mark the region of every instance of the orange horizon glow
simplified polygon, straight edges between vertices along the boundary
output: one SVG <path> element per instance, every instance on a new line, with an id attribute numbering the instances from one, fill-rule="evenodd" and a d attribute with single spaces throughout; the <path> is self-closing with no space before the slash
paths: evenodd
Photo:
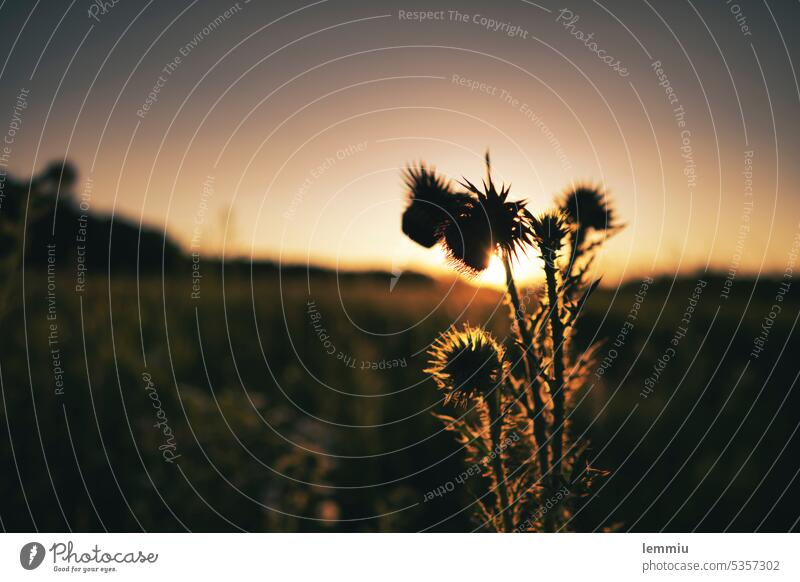
<path id="1" fill-rule="evenodd" d="M 380 3 L 353 5 L 354 21 L 333 32 L 310 33 L 344 17 L 327 3 L 283 23 L 286 36 L 303 40 L 284 48 L 268 34 L 252 32 L 269 20 L 271 7 L 249 4 L 185 59 L 144 115 L 137 115 L 161 69 L 214 11 L 194 13 L 195 22 L 181 22 L 143 56 L 134 38 L 124 37 L 105 68 L 94 78 L 110 48 L 90 33 L 53 102 L 38 95 L 38 80 L 62 74 L 68 64 L 57 50 L 48 51 L 31 83 L 32 93 L 7 168 L 16 177 L 30 176 L 53 158 L 70 158 L 78 167 L 83 185 L 92 180 L 91 209 L 163 227 L 186 249 L 210 256 L 243 257 L 353 269 L 448 271 L 440 253 L 414 245 L 400 231 L 400 217 L 406 204 L 401 172 L 407 164 L 423 160 L 453 180 L 482 178 L 484 150 L 491 149 L 495 179 L 511 184 L 512 199 L 526 200 L 532 213 L 543 212 L 566 187 L 584 180 L 605 186 L 626 229 L 607 243 L 596 269 L 607 281 L 620 281 L 656 273 L 686 273 L 704 269 L 750 274 L 783 271 L 800 216 L 798 140 L 773 120 L 792 118 L 800 96 L 785 74 L 785 47 L 775 38 L 759 38 L 759 62 L 730 23 L 716 23 L 714 42 L 696 33 L 698 17 L 678 6 L 659 7 L 673 25 L 670 33 L 646 10 L 625 16 L 653 33 L 638 42 L 597 6 L 587 3 L 579 12 L 609 54 L 623 55 L 628 76 L 621 77 L 587 51 L 544 12 L 524 3 L 503 7 L 504 17 L 531 32 L 528 39 L 505 37 L 453 22 L 408 23 Z M 8 87 L 25 86 L 34 63 L 15 60 Z M 537 280 L 536 258 L 518 265 L 520 280 Z M 493 265 L 479 284 L 500 285 L 499 269 Z M 747 202 L 753 203 L 746 236 L 740 236 Z M 486 9 L 479 2 L 465 3 L 464 11 Z M 685 44 L 695 58 L 689 66 L 681 49 Z M 727 71 L 720 50 L 738 67 Z M 753 82 L 763 74 L 770 88 Z M 101 38 L 115 37 L 111 28 Z"/>

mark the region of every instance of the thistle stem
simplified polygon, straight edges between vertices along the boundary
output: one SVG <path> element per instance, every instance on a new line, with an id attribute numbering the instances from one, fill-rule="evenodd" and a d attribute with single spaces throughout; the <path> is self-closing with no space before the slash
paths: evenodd
<path id="1" fill-rule="evenodd" d="M 544 413 L 544 403 L 540 393 L 534 383 L 539 374 L 538 364 L 535 368 L 535 375 L 529 356 L 533 351 L 533 339 L 527 326 L 517 290 L 508 256 L 504 254 L 503 260 L 506 276 L 506 282 L 514 313 L 513 314 L 523 346 L 523 359 L 527 383 L 527 396 L 533 400 L 533 414 L 530 419 L 533 424 L 534 437 L 542 476 L 546 475 L 549 470 L 549 464 L 546 445 L 546 430 Z M 538 414 L 539 418 L 534 417 Z"/>
<path id="2" fill-rule="evenodd" d="M 582 254 L 582 247 L 585 236 L 584 229 L 579 225 L 571 232 L 570 239 L 570 243 L 571 247 L 570 252 L 570 260 L 566 272 L 567 276 L 572 276 L 578 259 L 579 259 Z"/>
<path id="3" fill-rule="evenodd" d="M 522 308 L 508 257 L 504 255 L 503 261 L 506 277 L 506 282 L 508 293 L 511 299 L 513 313 L 512 316 L 517 326 L 520 339 L 524 346 L 523 361 L 525 370 L 526 378 L 530 384 L 532 377 L 528 354 L 532 349 L 532 338 L 525 324 L 524 317 L 524 313 Z"/>
<path id="4" fill-rule="evenodd" d="M 553 381 L 551 385 L 554 389 L 552 393 L 554 418 L 551 439 L 553 463 L 553 488 L 558 487 L 561 475 L 565 414 L 565 386 L 564 379 L 565 375 L 564 358 L 564 326 L 560 313 L 556 279 L 555 251 L 547 250 L 544 257 L 547 291 L 550 310 L 549 316 L 553 345 Z"/>
<path id="5" fill-rule="evenodd" d="M 490 451 L 492 467 L 496 477 L 499 502 L 498 510 L 501 516 L 504 532 L 509 533 L 513 530 L 512 510 L 505 469 L 502 460 L 501 442 L 502 434 L 501 393 L 499 385 L 492 394 L 488 396 L 487 403 L 489 411 L 490 437 L 492 444 L 492 450 Z"/>

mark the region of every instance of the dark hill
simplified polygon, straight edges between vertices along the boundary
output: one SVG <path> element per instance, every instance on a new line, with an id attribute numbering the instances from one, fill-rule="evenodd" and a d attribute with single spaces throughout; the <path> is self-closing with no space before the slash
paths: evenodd
<path id="1" fill-rule="evenodd" d="M 165 270 L 176 266 L 181 255 L 180 247 L 161 231 L 147 226 L 140 226 L 124 218 L 103 216 L 91 212 L 87 203 L 82 205 L 73 190 L 77 180 L 77 173 L 71 164 L 59 162 L 50 165 L 42 173 L 27 180 L 18 180 L 8 175 L 2 186 L 0 204 L 0 257 L 8 259 L 20 254 L 22 241 L 25 240 L 24 263 L 30 266 L 46 266 L 49 256 L 57 257 L 58 266 L 83 264 L 88 272 L 138 273 L 160 272 L 163 263 Z"/>

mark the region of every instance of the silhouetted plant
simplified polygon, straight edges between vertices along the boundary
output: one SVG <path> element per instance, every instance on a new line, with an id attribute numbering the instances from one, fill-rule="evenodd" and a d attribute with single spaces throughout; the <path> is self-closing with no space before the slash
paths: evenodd
<path id="1" fill-rule="evenodd" d="M 478 468 L 488 484 L 486 491 L 475 496 L 476 517 L 484 527 L 498 532 L 570 530 L 570 517 L 589 496 L 598 480 L 608 474 L 590 466 L 588 442 L 571 435 L 567 412 L 571 395 L 582 386 L 594 361 L 597 344 L 580 354 L 570 353 L 571 333 L 585 303 L 600 281 L 588 278 L 595 253 L 609 236 L 622 229 L 602 189 L 583 186 L 569 192 L 554 208 L 536 216 L 527 211 L 525 201 L 509 201 L 510 186 L 497 186 L 492 179 L 490 157 L 486 152 L 486 176 L 480 188 L 464 178 L 459 184 L 463 192 L 423 164 L 405 171 L 410 204 L 403 216 L 403 232 L 427 248 L 441 243 L 455 269 L 471 278 L 487 268 L 493 255 L 500 257 L 506 273 L 506 289 L 515 350 L 509 350 L 482 328 L 467 325 L 445 331 L 431 346 L 428 372 L 444 395 L 444 401 L 468 408 L 461 416 L 437 415 L 465 448 L 467 464 Z M 513 264 L 529 259 L 528 250 L 537 251 L 543 263 L 545 285 L 534 313 L 526 312 L 514 278 Z M 515 363 L 511 354 L 520 354 Z"/>
<path id="2" fill-rule="evenodd" d="M 409 194 L 409 204 L 403 216 L 402 225 L 403 232 L 417 243 L 427 248 L 432 247 L 442 239 L 446 226 L 455 218 L 455 214 L 469 202 L 468 196 L 454 192 L 449 181 L 436 174 L 433 168 L 429 169 L 423 163 L 418 166 L 407 168 L 404 178 Z"/>
<path id="3" fill-rule="evenodd" d="M 559 205 L 563 212 L 565 218 L 570 224 L 569 240 L 570 244 L 570 259 L 566 270 L 566 275 L 571 275 L 582 265 L 588 269 L 589 261 L 583 261 L 584 257 L 590 259 L 591 252 L 605 241 L 608 236 L 612 236 L 625 226 L 617 222 L 615 213 L 608 201 L 606 192 L 600 186 L 581 184 L 567 191 Z"/>

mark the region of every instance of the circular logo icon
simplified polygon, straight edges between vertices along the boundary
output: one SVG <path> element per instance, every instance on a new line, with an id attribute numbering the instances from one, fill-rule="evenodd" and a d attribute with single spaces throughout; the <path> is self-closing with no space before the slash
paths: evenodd
<path id="1" fill-rule="evenodd" d="M 44 559 L 46 551 L 43 545 L 37 542 L 29 542 L 23 546 L 20 552 L 20 562 L 23 568 L 27 570 L 32 570 L 40 566 Z"/>

